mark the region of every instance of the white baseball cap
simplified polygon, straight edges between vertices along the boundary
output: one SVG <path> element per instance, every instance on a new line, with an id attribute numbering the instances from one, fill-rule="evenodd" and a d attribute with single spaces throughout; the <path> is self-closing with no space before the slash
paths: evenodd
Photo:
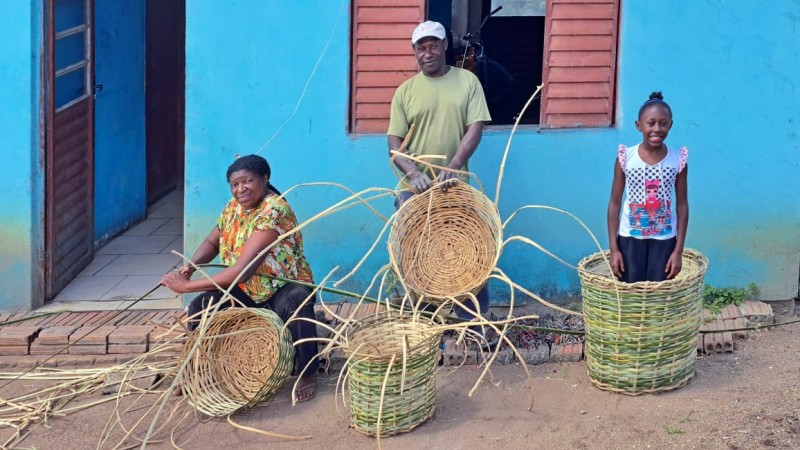
<path id="1" fill-rule="evenodd" d="M 419 24 L 414 30 L 412 34 L 412 44 L 416 44 L 420 39 L 427 37 L 435 37 L 441 40 L 445 39 L 446 35 L 445 29 L 441 23 L 433 21 L 426 21 Z"/>

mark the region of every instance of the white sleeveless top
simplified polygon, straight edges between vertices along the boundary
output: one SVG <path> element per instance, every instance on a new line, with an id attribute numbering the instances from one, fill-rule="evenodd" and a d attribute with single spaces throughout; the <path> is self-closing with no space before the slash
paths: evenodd
<path id="1" fill-rule="evenodd" d="M 668 151 L 663 160 L 654 165 L 647 164 L 639 157 L 638 144 L 631 147 L 620 145 L 618 149 L 618 161 L 626 177 L 625 189 L 626 193 L 621 214 L 618 235 L 627 237 L 657 239 L 668 239 L 676 236 L 676 215 L 674 197 L 674 189 L 677 176 L 686 166 L 689 151 L 685 146 L 678 150 L 668 147 Z"/>

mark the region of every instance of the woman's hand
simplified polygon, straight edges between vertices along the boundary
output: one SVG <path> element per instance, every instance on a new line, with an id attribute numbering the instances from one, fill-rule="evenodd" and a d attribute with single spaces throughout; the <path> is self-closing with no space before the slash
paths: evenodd
<path id="1" fill-rule="evenodd" d="M 168 273 L 162 277 L 161 282 L 162 285 L 177 293 L 182 294 L 189 292 L 188 287 L 189 281 L 189 276 L 185 275 L 178 271 Z"/>
<path id="2" fill-rule="evenodd" d="M 612 250 L 610 253 L 610 261 L 611 269 L 614 275 L 617 279 L 621 278 L 625 270 L 623 258 L 621 252 L 617 250 Z"/>
<path id="3" fill-rule="evenodd" d="M 682 251 L 675 250 L 670 256 L 666 265 L 665 270 L 667 274 L 667 279 L 672 279 L 679 274 L 682 268 Z"/>
<path id="4" fill-rule="evenodd" d="M 188 279 L 190 279 L 192 275 L 195 271 L 195 269 L 192 265 L 187 263 L 180 267 L 180 268 L 176 270 L 183 275 Z"/>

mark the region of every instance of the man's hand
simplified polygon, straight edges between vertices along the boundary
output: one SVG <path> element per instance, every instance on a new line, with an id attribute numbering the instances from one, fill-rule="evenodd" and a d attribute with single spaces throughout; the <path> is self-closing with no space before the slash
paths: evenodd
<path id="1" fill-rule="evenodd" d="M 417 170 L 414 170 L 408 174 L 408 182 L 411 186 L 413 190 L 417 195 L 424 192 L 431 188 L 433 184 L 430 178 L 425 174 Z"/>
<path id="2" fill-rule="evenodd" d="M 457 173 L 452 171 L 448 169 L 442 169 L 439 174 L 437 180 L 440 184 L 441 192 L 447 192 L 447 189 L 456 185 L 459 179 Z"/>

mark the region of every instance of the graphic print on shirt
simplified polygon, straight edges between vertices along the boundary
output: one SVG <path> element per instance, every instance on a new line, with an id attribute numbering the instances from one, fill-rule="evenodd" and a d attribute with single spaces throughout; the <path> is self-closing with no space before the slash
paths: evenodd
<path id="1" fill-rule="evenodd" d="M 674 185 L 678 173 L 673 167 L 649 166 L 632 168 L 627 171 L 629 194 L 629 205 L 630 236 L 654 236 L 669 235 L 672 233 L 671 200 L 672 189 L 670 187 Z"/>

